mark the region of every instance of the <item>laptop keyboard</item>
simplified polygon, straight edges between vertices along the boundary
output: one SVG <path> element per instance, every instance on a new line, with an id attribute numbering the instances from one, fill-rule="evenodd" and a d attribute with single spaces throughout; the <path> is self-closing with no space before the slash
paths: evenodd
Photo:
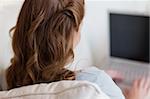
<path id="1" fill-rule="evenodd" d="M 118 71 L 122 74 L 124 78 L 123 83 L 128 84 L 126 85 L 131 85 L 134 80 L 139 79 L 143 77 L 148 78 L 146 77 L 150 77 L 150 73 L 148 72 L 150 72 L 149 68 L 144 67 L 140 66 L 141 67 L 133 66 L 129 66 L 128 64 L 118 63 L 112 63 L 110 67 L 108 68 L 110 69 Z"/>

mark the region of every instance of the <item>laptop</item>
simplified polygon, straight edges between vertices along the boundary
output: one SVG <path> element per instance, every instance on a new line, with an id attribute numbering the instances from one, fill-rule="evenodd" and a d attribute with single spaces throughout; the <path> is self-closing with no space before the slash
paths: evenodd
<path id="1" fill-rule="evenodd" d="M 110 55 L 108 63 L 106 67 L 106 69 L 110 69 L 118 71 L 124 76 L 123 84 L 121 85 L 125 85 L 130 86 L 134 80 L 144 77 L 150 77 L 150 42 L 149 38 L 150 30 L 150 17 L 145 15 L 139 15 L 115 13 L 109 13 L 110 31 Z"/>

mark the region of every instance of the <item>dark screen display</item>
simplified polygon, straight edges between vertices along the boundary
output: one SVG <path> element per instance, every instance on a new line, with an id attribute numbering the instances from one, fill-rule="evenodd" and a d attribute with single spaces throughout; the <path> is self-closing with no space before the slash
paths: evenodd
<path id="1" fill-rule="evenodd" d="M 130 15 L 120 14 L 110 13 L 110 52 L 111 56 L 122 58 L 129 59 L 137 61 L 148 62 L 148 63 L 150 62 L 149 53 L 149 31 L 150 25 L 149 27 L 150 19 L 148 16 L 142 16 Z"/>

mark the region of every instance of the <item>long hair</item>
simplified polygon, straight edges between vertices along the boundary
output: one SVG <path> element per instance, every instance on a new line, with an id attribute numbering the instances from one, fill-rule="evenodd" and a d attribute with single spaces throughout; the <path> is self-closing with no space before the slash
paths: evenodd
<path id="1" fill-rule="evenodd" d="M 7 69 L 6 74 L 8 89 L 10 89 L 33 84 L 47 82 L 51 82 L 68 79 L 74 75 L 74 73 L 75 72 L 64 69 L 64 66 L 73 61 L 74 56 L 73 49 L 73 40 L 76 32 L 74 31 L 78 31 L 81 23 L 84 16 L 84 0 L 25 0 L 19 15 L 16 25 L 11 31 L 13 30 L 12 44 L 14 55 L 12 59 L 11 60 L 11 64 L 9 68 Z"/>

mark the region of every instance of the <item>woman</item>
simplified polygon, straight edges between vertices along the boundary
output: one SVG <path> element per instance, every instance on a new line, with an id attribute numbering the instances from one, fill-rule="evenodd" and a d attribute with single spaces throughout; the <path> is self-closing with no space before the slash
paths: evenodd
<path id="1" fill-rule="evenodd" d="M 121 91 L 115 84 L 109 76 L 104 72 L 94 67 L 83 70 L 81 72 L 77 72 L 66 69 L 65 66 L 72 62 L 74 57 L 73 49 L 75 48 L 78 43 L 80 39 L 80 29 L 81 25 L 84 15 L 84 0 L 25 0 L 20 13 L 18 19 L 16 26 L 12 29 L 13 31 L 12 48 L 13 46 L 14 55 L 11 61 L 11 66 L 7 69 L 6 74 L 7 86 L 7 90 L 23 86 L 31 85 L 41 83 L 49 83 L 57 81 L 66 80 L 86 80 L 95 83 L 109 96 L 113 99 L 125 99 Z"/>
<path id="2" fill-rule="evenodd" d="M 57 81 L 66 80 L 87 80 L 98 84 L 104 92 L 114 99 L 123 99 L 124 97 L 121 91 L 107 74 L 102 71 L 95 68 L 89 68 L 81 72 L 77 72 L 66 69 L 65 66 L 66 66 L 73 61 L 74 55 L 73 50 L 79 42 L 80 38 L 80 29 L 81 25 L 84 15 L 84 0 L 29 0 L 25 0 L 25 1 L 20 12 L 16 26 L 12 29 L 13 31 L 12 45 L 14 53 L 14 55 L 11 61 L 11 66 L 7 69 L 6 73 L 7 85 L 7 89 L 11 89 L 23 86 L 36 84 L 41 83 L 49 83 Z"/>
<path id="3" fill-rule="evenodd" d="M 67 64 L 73 61 L 74 53 L 73 54 L 73 49 L 77 44 L 79 40 L 80 33 L 79 32 L 78 34 L 80 25 L 84 16 L 84 1 L 82 0 L 29 0 L 25 0 L 20 13 L 18 19 L 16 26 L 12 29 L 14 32 L 12 41 L 12 45 L 14 53 L 14 55 L 11 61 L 11 65 L 7 70 L 7 74 L 6 72 L 7 77 L 8 89 L 39 83 L 44 82 L 52 82 L 62 80 L 74 80 L 75 78 L 75 73 L 64 68 Z"/>

